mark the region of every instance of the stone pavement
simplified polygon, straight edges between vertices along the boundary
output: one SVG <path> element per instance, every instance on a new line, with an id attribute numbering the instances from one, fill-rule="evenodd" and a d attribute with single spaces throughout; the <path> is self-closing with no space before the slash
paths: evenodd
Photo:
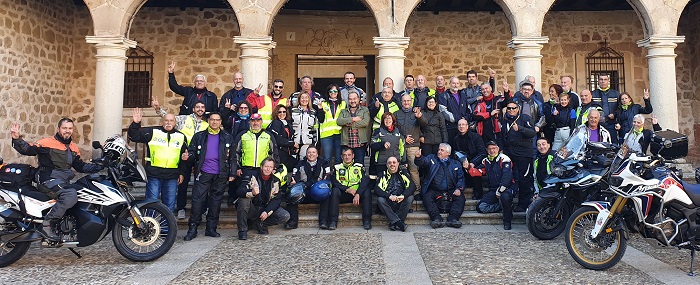
<path id="1" fill-rule="evenodd" d="M 531 236 L 523 225 L 514 225 L 513 231 L 503 231 L 501 225 L 472 225 L 457 229 L 446 228 L 435 230 L 423 225 L 413 225 L 407 233 L 390 231 L 384 227 L 376 227 L 368 232 L 358 227 L 347 227 L 332 231 L 304 228 L 288 231 L 275 227 L 266 237 L 250 232 L 248 241 L 236 240 L 234 230 L 221 230 L 222 238 L 199 236 L 191 242 L 183 242 L 184 228 L 178 231 L 180 237 L 170 252 L 159 260 L 147 263 L 133 263 L 120 256 L 108 238 L 94 246 L 78 249 L 85 256 L 78 260 L 68 249 L 44 249 L 33 247 L 24 258 L 12 266 L 0 269 L 0 284 L 274 284 L 546 284 L 700 284 L 700 277 L 688 277 L 685 272 L 689 264 L 689 252 L 672 249 L 656 250 L 637 238 L 632 239 L 622 263 L 606 271 L 586 270 L 574 262 L 567 252 L 562 237 L 549 241 L 540 241 Z"/>

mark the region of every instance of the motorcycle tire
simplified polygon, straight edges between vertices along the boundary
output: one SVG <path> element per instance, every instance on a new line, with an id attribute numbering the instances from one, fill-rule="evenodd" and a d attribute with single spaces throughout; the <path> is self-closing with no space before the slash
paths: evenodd
<path id="1" fill-rule="evenodd" d="M 596 239 L 590 238 L 590 233 L 596 223 L 598 212 L 595 208 L 586 206 L 579 209 L 572 214 L 567 223 L 565 234 L 565 241 L 568 251 L 575 261 L 586 268 L 596 270 L 606 270 L 617 264 L 623 256 L 626 250 L 627 242 L 622 233 L 618 231 L 606 233 L 603 230 Z"/>
<path id="2" fill-rule="evenodd" d="M 129 260 L 141 262 L 151 261 L 159 258 L 168 252 L 175 242 L 177 234 L 177 223 L 176 218 L 172 212 L 162 203 L 158 202 L 145 205 L 140 208 L 144 222 L 146 225 L 143 229 L 139 229 L 135 224 L 126 227 L 117 223 L 112 232 L 113 241 L 117 251 Z"/>
<path id="3" fill-rule="evenodd" d="M 0 267 L 5 267 L 10 265 L 14 263 L 23 257 L 29 249 L 31 242 L 22 242 L 14 243 L 8 242 L 3 245 L 0 249 Z"/>
<path id="4" fill-rule="evenodd" d="M 567 220 L 570 214 L 570 209 L 565 205 L 560 211 L 558 215 L 552 219 L 546 217 L 554 210 L 557 203 L 557 199 L 539 197 L 528 207 L 526 215 L 526 224 L 529 231 L 532 235 L 541 240 L 550 240 L 555 238 L 561 234 L 565 229 Z"/>

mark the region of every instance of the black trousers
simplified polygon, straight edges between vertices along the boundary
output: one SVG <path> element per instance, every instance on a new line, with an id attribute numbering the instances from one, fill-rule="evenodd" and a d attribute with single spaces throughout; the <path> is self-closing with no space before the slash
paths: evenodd
<path id="1" fill-rule="evenodd" d="M 344 203 L 352 203 L 354 196 L 335 187 L 332 189 L 330 198 L 321 203 L 321 207 L 319 215 L 319 220 L 321 223 L 326 222 L 337 222 L 339 215 L 339 204 Z M 361 195 L 360 200 L 360 206 L 362 209 L 362 215 L 363 221 L 371 221 L 372 209 L 372 198 L 370 189 L 366 189 Z"/>
<path id="2" fill-rule="evenodd" d="M 526 209 L 531 202 L 534 192 L 533 186 L 534 181 L 533 168 L 533 158 L 528 156 L 515 156 L 510 156 L 510 157 L 514 164 L 514 171 L 515 179 L 518 185 L 518 207 Z"/>
<path id="3" fill-rule="evenodd" d="M 287 203 L 286 206 L 286 210 L 289 212 L 290 216 L 288 223 L 293 224 L 298 224 L 299 215 L 299 211 L 298 208 L 299 204 L 321 204 L 322 207 L 324 203 L 320 203 L 310 198 L 308 192 L 304 192 L 306 197 L 299 203 Z M 320 214 L 323 210 L 319 210 L 319 223 L 321 222 L 320 218 Z M 327 198 L 324 202 L 328 202 Z"/>
<path id="4" fill-rule="evenodd" d="M 464 176 L 468 183 L 470 183 L 472 187 L 473 191 L 473 196 L 479 198 L 483 196 L 483 181 L 481 176 L 473 177 L 465 173 L 465 176 Z"/>
<path id="5" fill-rule="evenodd" d="M 237 215 L 237 225 L 238 231 L 249 231 L 248 219 L 256 222 L 260 220 L 260 215 L 264 209 L 253 204 L 251 198 L 239 198 L 236 203 Z M 290 217 L 290 213 L 281 207 L 277 209 L 262 222 L 263 226 L 271 226 L 285 223 Z"/>
<path id="6" fill-rule="evenodd" d="M 207 224 L 207 230 L 215 230 L 218 224 L 220 210 L 221 200 L 228 184 L 228 176 L 224 174 L 222 175 L 209 174 L 202 172 L 199 176 L 194 185 L 192 193 L 192 208 L 189 220 L 190 226 L 199 226 L 204 205 L 206 203 L 209 209 L 206 216 Z"/>
<path id="7" fill-rule="evenodd" d="M 184 178 L 182 182 L 178 187 L 176 198 L 176 210 L 180 210 L 185 209 L 187 202 L 187 194 L 189 183 L 191 179 L 192 171 L 192 165 L 189 161 L 183 161 L 180 163 L 187 163 L 184 170 Z"/>
<path id="8" fill-rule="evenodd" d="M 442 194 L 442 191 L 437 191 L 430 189 L 423 194 L 423 204 L 430 217 L 431 221 L 436 220 L 442 220 L 436 200 L 436 197 Z M 453 195 L 454 190 L 453 190 L 446 193 L 452 197 L 452 203 L 449 212 L 448 217 L 448 221 L 457 221 L 461 216 L 464 210 L 465 204 L 465 199 L 463 193 L 458 196 Z"/>
<path id="9" fill-rule="evenodd" d="M 377 199 L 378 205 L 381 210 L 389 220 L 390 224 L 393 224 L 399 221 L 405 222 L 408 213 L 413 202 L 413 195 L 406 197 L 401 203 L 392 201 L 387 198 L 383 197 L 378 197 Z"/>
<path id="10" fill-rule="evenodd" d="M 70 185 L 67 183 L 65 183 L 58 179 L 51 179 L 53 180 L 46 181 L 42 184 L 54 192 L 56 202 L 55 203 L 44 218 L 47 220 L 55 219 L 59 219 L 63 217 L 66 211 L 74 206 L 78 201 L 77 193 L 77 189 L 83 186 L 75 185 Z"/>

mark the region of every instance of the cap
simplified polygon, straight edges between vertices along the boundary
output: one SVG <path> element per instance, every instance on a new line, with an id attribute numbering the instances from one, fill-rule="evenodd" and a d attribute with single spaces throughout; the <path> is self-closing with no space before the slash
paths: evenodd
<path id="1" fill-rule="evenodd" d="M 487 147 L 492 145 L 497 146 L 499 145 L 494 141 L 492 139 L 490 142 L 489 140 L 486 144 Z"/>
<path id="2" fill-rule="evenodd" d="M 259 113 L 256 113 L 252 114 L 250 119 L 253 120 L 262 120 L 262 118 L 260 114 Z"/>

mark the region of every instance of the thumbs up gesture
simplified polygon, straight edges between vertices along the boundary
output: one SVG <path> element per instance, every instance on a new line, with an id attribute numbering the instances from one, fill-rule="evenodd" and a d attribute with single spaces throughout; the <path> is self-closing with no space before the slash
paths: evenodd
<path id="1" fill-rule="evenodd" d="M 186 149 L 184 153 L 182 153 L 181 158 L 181 160 L 185 161 L 189 159 L 189 154 L 187 150 Z"/>

